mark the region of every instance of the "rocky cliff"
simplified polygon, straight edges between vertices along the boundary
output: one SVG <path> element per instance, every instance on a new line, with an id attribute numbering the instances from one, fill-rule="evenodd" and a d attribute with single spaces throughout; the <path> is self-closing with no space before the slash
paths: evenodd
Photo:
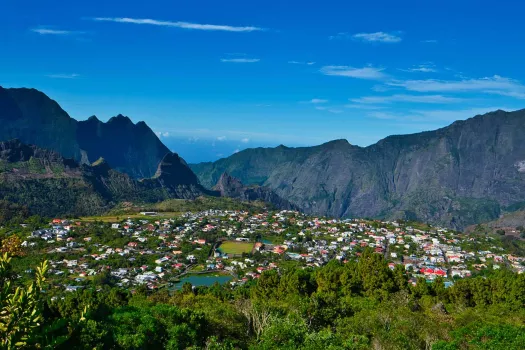
<path id="1" fill-rule="evenodd" d="M 343 140 L 337 140 L 315 147 L 291 148 L 287 147 L 248 149 L 216 162 L 191 165 L 203 185 L 211 187 L 225 171 L 248 185 L 255 184 L 269 187 L 279 196 L 288 200 L 306 212 L 341 217 L 401 218 L 419 220 L 461 229 L 470 224 L 491 220 L 498 217 L 501 212 L 523 204 L 525 199 L 525 110 L 511 112 L 497 111 L 455 123 L 442 129 L 410 135 L 388 137 L 369 147 L 356 147 Z"/>
<path id="2" fill-rule="evenodd" d="M 255 185 L 249 186 L 244 186 L 238 179 L 234 178 L 227 173 L 224 172 L 213 189 L 219 192 L 221 196 L 233 198 L 243 201 L 262 201 L 271 204 L 276 208 L 289 210 L 297 208 L 285 199 L 279 196 L 269 188 Z"/>

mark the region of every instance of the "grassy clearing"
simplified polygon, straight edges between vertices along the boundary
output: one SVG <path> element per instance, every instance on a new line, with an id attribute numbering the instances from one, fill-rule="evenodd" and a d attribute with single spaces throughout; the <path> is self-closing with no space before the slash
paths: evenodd
<path id="1" fill-rule="evenodd" d="M 80 221 L 87 222 L 93 222 L 98 221 L 107 222 L 119 222 L 128 218 L 135 219 L 140 219 L 151 220 L 158 219 L 162 218 L 163 219 L 176 217 L 182 214 L 179 212 L 161 212 L 156 216 L 147 216 L 140 214 L 126 214 L 116 215 L 98 216 L 84 217 L 80 218 Z"/>
<path id="2" fill-rule="evenodd" d="M 254 247 L 254 243 L 247 242 L 227 241 L 221 244 L 219 248 L 224 254 L 235 254 L 250 253 Z"/>

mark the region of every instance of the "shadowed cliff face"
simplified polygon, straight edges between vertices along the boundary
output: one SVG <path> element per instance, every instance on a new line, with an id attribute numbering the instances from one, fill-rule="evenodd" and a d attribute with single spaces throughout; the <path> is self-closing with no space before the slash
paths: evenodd
<path id="1" fill-rule="evenodd" d="M 7 141 L 13 139 L 19 139 L 24 143 L 37 145 L 54 150 L 67 157 L 80 157 L 80 149 L 76 140 L 76 121 L 68 116 L 66 112 L 54 101 L 50 99 L 43 93 L 34 89 L 4 89 L 0 86 L 0 141 Z"/>
<path id="2" fill-rule="evenodd" d="M 221 196 L 233 198 L 243 201 L 262 201 L 271 204 L 277 208 L 289 210 L 297 208 L 286 200 L 279 196 L 269 188 L 253 185 L 248 187 L 243 185 L 238 179 L 234 178 L 227 173 L 223 173 L 213 189 L 219 192 Z"/>
<path id="3" fill-rule="evenodd" d="M 65 156 L 87 163 L 91 163 L 102 157 L 115 169 L 126 173 L 135 178 L 147 178 L 153 176 L 160 161 L 169 151 L 162 143 L 151 129 L 143 122 L 135 124 L 128 118 L 121 115 L 112 118 L 106 123 L 100 121 L 95 117 L 79 122 L 72 118 L 54 101 L 41 92 L 34 89 L 5 89 L 0 86 L 0 141 L 5 141 L 16 138 L 25 143 L 56 151 Z"/>
<path id="4" fill-rule="evenodd" d="M 80 148 L 86 152 L 90 163 L 102 157 L 115 169 L 127 173 L 133 177 L 138 178 L 147 178 L 153 176 L 158 165 L 161 160 L 169 151 L 162 143 L 148 126 L 143 121 L 135 124 L 127 117 L 120 115 L 112 118 L 106 123 L 99 121 L 96 117 L 92 117 L 85 121 L 78 122 L 77 133 L 77 138 Z"/>
<path id="5" fill-rule="evenodd" d="M 366 148 L 356 147 L 343 140 L 333 141 L 316 147 L 294 148 L 279 147 L 271 149 L 249 149 L 213 163 L 191 165 L 203 185 L 211 187 L 225 171 L 239 179 L 242 183 L 264 185 L 307 212 L 340 217 L 366 217 L 415 219 L 460 229 L 469 224 L 491 220 L 499 216 L 502 210 L 525 201 L 525 133 L 525 110 L 510 113 L 499 111 L 457 122 L 439 130 L 410 135 L 392 136 Z"/>

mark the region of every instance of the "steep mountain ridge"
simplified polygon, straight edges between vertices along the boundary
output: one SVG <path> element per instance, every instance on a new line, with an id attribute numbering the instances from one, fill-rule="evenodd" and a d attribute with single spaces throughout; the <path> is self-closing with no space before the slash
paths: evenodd
<path id="1" fill-rule="evenodd" d="M 342 139 L 313 147 L 291 148 L 284 147 L 249 149 L 215 162 L 191 165 L 203 185 L 209 186 L 215 183 L 223 172 L 227 172 L 244 183 L 268 186 L 279 196 L 288 200 L 306 212 L 341 217 L 368 217 L 416 219 L 461 229 L 469 224 L 491 220 L 498 217 L 502 211 L 525 200 L 525 165 L 525 141 L 525 110 L 511 112 L 497 111 L 454 123 L 447 127 L 432 131 L 409 135 L 390 136 L 373 145 L 364 148 L 351 145 Z"/>
<path id="2" fill-rule="evenodd" d="M 163 158 L 156 177 L 138 181 L 126 174 L 114 170 L 102 157 L 91 165 L 80 164 L 72 159 L 66 159 L 57 152 L 23 144 L 18 139 L 0 143 L 0 199 L 27 206 L 32 213 L 48 216 L 63 215 L 93 215 L 105 212 L 120 202 L 127 201 L 143 203 L 154 203 L 173 198 L 194 199 L 203 195 L 219 195 L 214 192 L 206 190 L 199 185 L 195 176 L 181 158 L 175 154 L 169 153 Z M 193 176 L 193 180 L 186 175 L 189 171 Z M 181 172 L 181 181 L 177 181 Z"/>
<path id="3" fill-rule="evenodd" d="M 0 141 L 6 141 L 12 139 L 18 139 L 27 144 L 32 144 L 58 152 L 64 156 L 85 163 L 93 162 L 102 156 L 114 169 L 126 173 L 135 178 L 148 178 L 153 176 L 160 161 L 170 151 L 162 143 L 151 129 L 143 122 L 134 123 L 127 117 L 120 115 L 112 118 L 105 123 L 93 116 L 85 121 L 77 121 L 69 116 L 58 104 L 43 93 L 34 89 L 21 88 L 5 89 L 0 86 Z"/>

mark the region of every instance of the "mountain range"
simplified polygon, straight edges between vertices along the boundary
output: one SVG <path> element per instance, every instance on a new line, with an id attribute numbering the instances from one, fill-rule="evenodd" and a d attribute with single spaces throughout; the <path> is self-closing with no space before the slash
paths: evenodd
<path id="1" fill-rule="evenodd" d="M 143 122 L 135 124 L 127 117 L 120 115 L 112 118 L 106 123 L 100 121 L 94 116 L 85 121 L 78 121 L 72 118 L 53 100 L 38 90 L 25 88 L 7 89 L 0 87 L 0 140 L 4 141 L 13 139 L 17 139 L 24 143 L 56 151 L 65 157 L 72 158 L 86 165 L 103 157 L 114 169 L 127 174 L 134 178 L 148 178 L 154 175 L 159 163 L 170 151 L 157 137 L 153 131 Z"/>
<path id="2" fill-rule="evenodd" d="M 39 209 L 35 212 L 53 215 L 69 204 L 74 211 L 84 213 L 99 212 L 121 201 L 155 202 L 167 198 L 194 198 L 200 195 L 226 196 L 244 200 L 264 200 L 278 207 L 299 209 L 310 214 L 338 217 L 360 217 L 417 220 L 459 229 L 470 225 L 497 219 L 501 214 L 525 208 L 525 130 L 525 110 L 512 112 L 498 111 L 456 122 L 442 129 L 409 135 L 390 136 L 368 147 L 358 147 L 345 140 L 336 140 L 318 146 L 293 148 L 285 147 L 248 149 L 214 162 L 189 165 L 165 146 L 144 122 L 135 123 L 121 114 L 103 123 L 94 116 L 82 122 L 73 119 L 54 101 L 41 92 L 33 89 L 5 89 L 0 87 L 0 141 L 7 141 L 2 144 L 0 198 Z M 72 196 L 55 195 L 70 191 Z"/>
<path id="3" fill-rule="evenodd" d="M 203 163 L 191 165 L 203 185 L 210 188 L 226 172 L 248 185 L 254 184 L 269 187 L 280 197 L 285 198 L 305 212 L 336 217 L 363 217 L 393 219 L 398 218 L 423 221 L 459 229 L 471 224 L 492 220 L 499 217 L 502 212 L 514 210 L 525 207 L 525 110 L 510 112 L 498 111 L 455 122 L 449 126 L 438 130 L 408 135 L 390 136 L 368 147 L 360 147 L 349 144 L 346 140 L 337 140 L 313 147 L 291 148 L 285 147 L 248 149 L 212 163 Z"/>

